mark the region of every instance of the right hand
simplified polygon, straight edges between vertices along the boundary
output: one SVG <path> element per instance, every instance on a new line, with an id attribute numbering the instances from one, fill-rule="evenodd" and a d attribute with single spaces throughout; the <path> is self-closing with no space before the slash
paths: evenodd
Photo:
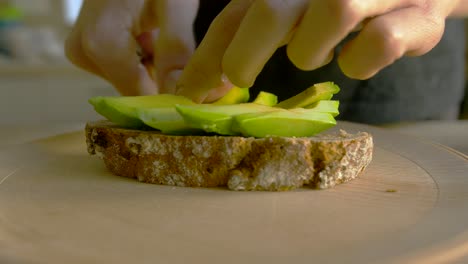
<path id="1" fill-rule="evenodd" d="M 193 32 L 193 23 L 197 15 L 199 0 L 85 0 L 78 19 L 71 33 L 67 39 L 65 47 L 66 54 L 70 61 L 76 65 L 109 81 L 123 95 L 145 95 L 159 93 L 175 93 L 177 79 L 194 51 L 195 43 Z M 146 55 L 146 59 L 139 56 L 138 51 Z"/>
<path id="2" fill-rule="evenodd" d="M 279 47 L 286 46 L 286 53 L 291 62 L 298 68 L 305 71 L 315 70 L 329 63 L 335 55 L 335 47 L 354 31 L 359 31 L 356 36 L 346 43 L 337 55 L 337 62 L 344 74 L 353 79 L 366 80 L 404 56 L 419 56 L 428 52 L 437 45 L 443 35 L 446 18 L 461 4 L 461 0 L 446 1 L 434 0 L 257 0 L 232 0 L 214 20 L 204 38 L 188 63 L 178 83 L 177 94 L 189 97 L 200 103 L 223 82 L 223 75 L 237 87 L 251 87 L 266 64 Z"/>

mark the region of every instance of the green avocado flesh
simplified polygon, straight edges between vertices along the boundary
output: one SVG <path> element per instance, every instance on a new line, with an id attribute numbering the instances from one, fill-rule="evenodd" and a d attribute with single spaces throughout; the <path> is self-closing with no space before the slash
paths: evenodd
<path id="1" fill-rule="evenodd" d="M 172 108 L 163 108 L 141 109 L 138 112 L 139 119 L 145 124 L 150 127 L 160 130 L 163 134 L 182 135 L 199 134 L 204 131 L 200 129 L 193 128 L 185 123 L 184 119 L 180 115 L 174 107 Z"/>
<path id="2" fill-rule="evenodd" d="M 228 93 L 221 98 L 211 104 L 218 105 L 226 105 L 244 103 L 248 102 L 250 98 L 250 93 L 248 88 L 241 88 L 234 86 Z"/>
<path id="3" fill-rule="evenodd" d="M 222 135 L 237 135 L 238 133 L 232 130 L 232 121 L 234 116 L 246 113 L 253 113 L 275 111 L 275 108 L 253 103 L 243 103 L 245 104 L 227 105 L 177 105 L 176 108 L 185 121 L 190 127 L 204 130 L 205 132 L 216 133 Z"/>
<path id="4" fill-rule="evenodd" d="M 89 101 L 94 107 L 95 111 L 114 123 L 126 127 L 139 128 L 144 127 L 144 123 L 140 120 L 138 111 L 141 109 L 160 108 L 172 108 L 177 104 L 195 104 L 191 100 L 185 97 L 167 94 L 162 94 L 158 95 L 123 97 L 95 97 L 90 99 Z"/>
<path id="5" fill-rule="evenodd" d="M 278 103 L 278 99 L 276 95 L 267 92 L 261 91 L 258 95 L 253 102 L 254 103 L 269 106 L 273 106 L 277 104 Z"/>
<path id="6" fill-rule="evenodd" d="M 279 103 L 276 95 L 261 91 L 252 103 L 247 103 L 250 97 L 248 88 L 241 88 L 235 87 L 219 100 L 210 104 L 197 104 L 188 98 L 169 94 L 165 94 L 146 96 L 120 97 L 93 97 L 89 101 L 97 112 L 112 122 L 123 127 L 141 129 L 150 127 L 158 130 L 165 134 L 176 135 L 196 135 L 210 133 L 215 133 L 221 135 L 240 135 L 248 137 L 266 137 L 271 136 L 294 137 L 305 137 L 312 136 L 336 125 L 334 117 L 339 114 L 339 102 L 335 100 L 330 100 L 339 90 L 338 86 L 330 82 L 316 84 L 297 95 Z"/>
<path id="7" fill-rule="evenodd" d="M 288 109 L 305 107 L 321 100 L 330 100 L 334 94 L 338 93 L 340 90 L 338 86 L 331 82 L 326 82 L 322 83 L 319 83 L 312 86 L 297 95 L 283 101 L 277 104 L 276 107 Z"/>
<path id="8" fill-rule="evenodd" d="M 305 107 L 307 109 L 314 110 L 318 112 L 330 113 L 333 117 L 336 117 L 339 113 L 339 101 L 335 100 L 321 100 Z"/>
<path id="9" fill-rule="evenodd" d="M 139 109 L 139 119 L 145 124 L 160 131 L 165 134 L 181 135 L 194 134 L 199 134 L 205 131 L 188 125 L 177 111 L 174 104 L 173 107 L 167 108 L 161 108 Z M 250 96 L 248 88 L 243 88 L 233 87 L 227 94 L 217 101 L 211 104 L 206 105 L 230 105 L 237 104 L 248 101 Z M 188 104 L 180 104 L 183 105 L 193 105 L 193 103 Z"/>
<path id="10" fill-rule="evenodd" d="M 234 130 L 239 131 L 243 136 L 260 137 L 278 136 L 283 137 L 307 137 L 315 135 L 336 125 L 336 121 L 331 114 L 319 112 L 312 110 L 305 109 L 300 111 L 290 111 L 286 110 L 282 111 L 275 111 L 263 113 L 249 113 L 238 115 L 234 117 Z"/>

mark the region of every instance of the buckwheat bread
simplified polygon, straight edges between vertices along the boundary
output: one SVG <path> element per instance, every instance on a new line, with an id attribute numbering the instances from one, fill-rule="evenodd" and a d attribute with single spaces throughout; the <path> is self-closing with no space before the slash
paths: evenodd
<path id="1" fill-rule="evenodd" d="M 164 135 L 156 131 L 147 131 L 124 129 L 105 121 L 87 123 L 86 130 L 88 153 L 98 155 L 103 159 L 106 166 L 113 174 L 137 179 L 143 182 L 167 185 L 199 187 L 211 187 L 226 186 L 232 190 L 244 190 L 279 191 L 295 189 L 304 186 L 321 189 L 329 188 L 356 178 L 372 162 L 373 142 L 371 135 L 366 133 L 349 134 L 343 131 L 337 133 L 305 138 L 286 138 L 282 137 L 260 138 L 250 138 L 231 136 L 178 136 Z"/>

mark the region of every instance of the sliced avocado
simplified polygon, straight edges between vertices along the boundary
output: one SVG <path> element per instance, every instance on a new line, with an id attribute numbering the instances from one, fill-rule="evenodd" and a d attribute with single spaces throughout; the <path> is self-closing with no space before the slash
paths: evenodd
<path id="1" fill-rule="evenodd" d="M 245 104 L 225 105 L 212 105 L 206 104 L 198 105 L 177 105 L 176 108 L 185 121 L 190 127 L 195 128 L 202 129 L 206 132 L 212 132 L 224 135 L 237 135 L 238 133 L 232 130 L 232 121 L 234 116 L 237 115 L 246 113 L 275 111 L 275 108 L 267 106 L 251 103 L 243 103 Z"/>
<path id="2" fill-rule="evenodd" d="M 200 134 L 204 131 L 200 129 L 193 128 L 185 123 L 184 120 L 174 107 L 170 107 L 166 108 L 139 109 L 138 114 L 141 121 L 145 124 L 151 127 L 160 130 L 163 134 L 178 135 Z"/>
<path id="3" fill-rule="evenodd" d="M 261 91 L 257 96 L 253 102 L 254 103 L 269 106 L 273 106 L 277 104 L 278 100 L 277 96 L 271 93 Z"/>
<path id="4" fill-rule="evenodd" d="M 139 128 L 144 126 L 144 123 L 140 120 L 138 111 L 139 109 L 158 108 L 168 108 L 173 107 L 177 104 L 194 104 L 191 100 L 185 97 L 168 94 L 159 94 L 161 95 L 121 97 L 95 97 L 90 99 L 89 101 L 94 107 L 97 112 L 112 122 L 125 127 Z"/>
<path id="5" fill-rule="evenodd" d="M 227 105 L 245 103 L 250 99 L 250 93 L 248 88 L 241 88 L 234 86 L 228 93 L 221 98 L 211 104 L 218 105 Z"/>
<path id="6" fill-rule="evenodd" d="M 334 95 L 340 91 L 339 87 L 332 82 L 326 82 L 322 83 L 315 84 L 297 95 L 296 95 L 277 104 L 276 107 L 284 108 L 286 109 L 299 108 L 307 106 L 321 100 L 330 100 Z"/>
<path id="7" fill-rule="evenodd" d="M 307 109 L 314 110 L 318 112 L 323 112 L 332 114 L 333 117 L 336 117 L 339 113 L 339 101 L 335 100 L 321 100 L 305 107 Z"/>
<path id="8" fill-rule="evenodd" d="M 287 110 L 262 113 L 251 113 L 241 114 L 234 117 L 234 128 L 239 131 L 244 136 L 261 138 L 262 137 L 276 136 L 287 137 L 306 137 L 315 135 L 336 125 L 336 121 L 331 114 L 319 112 L 307 109 L 303 109 L 298 111 L 289 111 Z"/>
<path id="9" fill-rule="evenodd" d="M 163 133 L 177 135 L 196 134 L 200 134 L 204 132 L 202 129 L 194 128 L 186 124 L 182 116 L 179 114 L 174 106 L 173 108 L 162 108 L 140 109 L 139 112 L 139 117 L 142 122 L 151 127 L 159 130 Z M 223 97 L 212 105 L 230 105 L 245 102 L 249 100 L 249 90 L 246 88 L 242 88 L 234 87 Z"/>

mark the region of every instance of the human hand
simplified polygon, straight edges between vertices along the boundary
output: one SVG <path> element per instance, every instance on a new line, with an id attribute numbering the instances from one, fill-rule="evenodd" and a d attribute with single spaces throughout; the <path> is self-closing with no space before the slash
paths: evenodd
<path id="1" fill-rule="evenodd" d="M 85 0 L 78 20 L 66 42 L 65 48 L 67 56 L 74 64 L 111 82 L 122 95 L 141 95 L 158 93 L 174 93 L 176 81 L 195 48 L 195 43 L 193 33 L 193 24 L 198 10 L 199 0 Z M 137 55 L 138 50 L 144 54 L 143 58 Z"/>
<path id="2" fill-rule="evenodd" d="M 313 70 L 331 62 L 335 46 L 356 29 L 360 31 L 355 38 L 345 44 L 338 58 L 339 65 L 344 74 L 354 79 L 367 79 L 402 56 L 417 56 L 427 53 L 438 43 L 443 33 L 446 18 L 453 10 L 459 1 L 420 0 L 287 0 L 233 0 L 213 22 L 204 39 L 188 63 L 178 83 L 177 93 L 191 98 L 199 102 L 204 101 L 208 92 L 222 84 L 223 73 L 234 84 L 241 87 L 251 87 L 267 61 L 280 46 L 287 45 L 287 53 L 290 60 L 301 70 Z"/>

